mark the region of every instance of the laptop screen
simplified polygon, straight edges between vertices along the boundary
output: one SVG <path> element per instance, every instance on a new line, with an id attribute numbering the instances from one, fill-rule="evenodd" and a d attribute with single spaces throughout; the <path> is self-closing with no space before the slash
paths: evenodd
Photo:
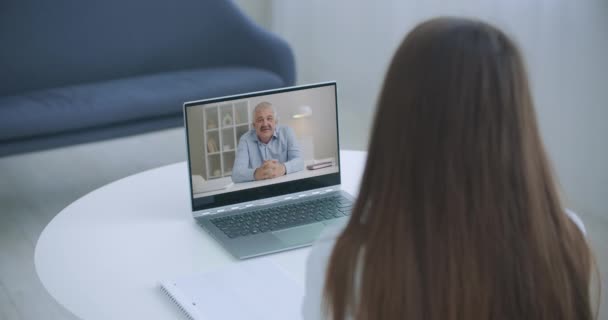
<path id="1" fill-rule="evenodd" d="M 191 188 L 192 211 L 208 209 L 326 187 L 340 185 L 336 82 L 325 83 L 257 92 L 184 103 L 184 109 Z"/>

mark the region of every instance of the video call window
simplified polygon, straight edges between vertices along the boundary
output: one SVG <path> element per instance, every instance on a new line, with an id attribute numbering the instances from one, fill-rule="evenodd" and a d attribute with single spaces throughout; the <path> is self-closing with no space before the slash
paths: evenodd
<path id="1" fill-rule="evenodd" d="M 186 106 L 186 115 L 190 168 L 193 198 L 201 198 L 224 194 L 291 181 L 338 173 L 338 133 L 336 107 L 335 84 L 283 92 L 230 99 L 221 99 L 220 101 Z"/>

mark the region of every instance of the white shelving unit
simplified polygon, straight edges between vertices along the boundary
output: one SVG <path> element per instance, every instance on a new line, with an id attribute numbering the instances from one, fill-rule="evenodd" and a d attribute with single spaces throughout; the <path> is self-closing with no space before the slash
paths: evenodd
<path id="1" fill-rule="evenodd" d="M 206 106 L 204 110 L 203 122 L 204 136 L 204 146 L 205 167 L 207 179 L 213 179 L 230 176 L 235 158 L 235 154 L 239 138 L 245 133 L 251 129 L 251 118 L 248 100 L 222 103 Z"/>

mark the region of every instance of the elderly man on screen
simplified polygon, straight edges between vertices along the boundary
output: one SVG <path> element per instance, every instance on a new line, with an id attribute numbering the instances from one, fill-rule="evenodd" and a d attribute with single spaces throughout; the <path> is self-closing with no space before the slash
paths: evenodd
<path id="1" fill-rule="evenodd" d="M 276 178 L 283 175 L 303 170 L 304 165 L 294 132 L 291 128 L 284 126 L 277 126 L 277 115 L 271 103 L 267 102 L 261 102 L 254 108 L 253 115 L 253 124 L 254 128 L 242 136 L 239 141 L 232 173 L 232 179 L 235 183 Z"/>

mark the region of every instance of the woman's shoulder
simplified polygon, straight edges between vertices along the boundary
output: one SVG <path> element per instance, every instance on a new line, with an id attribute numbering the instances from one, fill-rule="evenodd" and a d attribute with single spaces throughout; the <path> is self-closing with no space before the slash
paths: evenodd
<path id="1" fill-rule="evenodd" d="M 302 306 L 302 314 L 304 320 L 320 319 L 324 319 L 321 308 L 326 271 L 329 259 L 333 250 L 336 240 L 344 229 L 345 225 L 341 224 L 336 224 L 327 226 L 315 242 L 308 257 L 306 265 L 306 279 L 304 300 Z"/>
<path id="2" fill-rule="evenodd" d="M 325 265 L 332 251 L 336 241 L 339 236 L 345 228 L 345 224 L 333 224 L 326 227 L 315 242 L 313 244 L 308 260 L 308 264 L 319 265 Z"/>
<path id="3" fill-rule="evenodd" d="M 573 223 L 577 225 L 577 226 L 583 234 L 584 235 L 586 236 L 586 229 L 582 220 L 581 219 L 575 212 L 567 208 L 564 210 L 566 214 L 573 222 Z"/>

